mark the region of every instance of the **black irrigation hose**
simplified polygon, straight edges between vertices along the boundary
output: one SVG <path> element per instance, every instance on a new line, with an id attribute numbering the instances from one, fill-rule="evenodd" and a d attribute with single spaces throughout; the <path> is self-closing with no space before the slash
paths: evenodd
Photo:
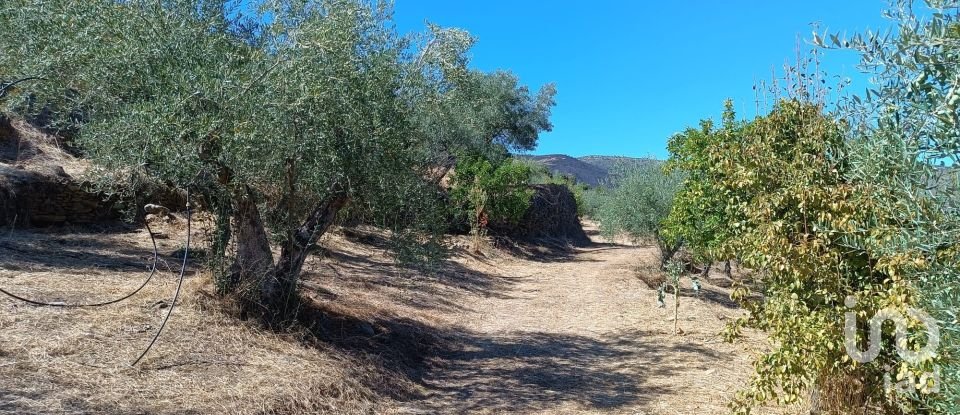
<path id="1" fill-rule="evenodd" d="M 188 186 L 186 193 L 187 207 L 187 233 L 183 260 L 178 283 L 175 293 L 167 313 L 155 335 L 147 347 L 130 366 L 136 366 L 148 353 L 156 343 L 169 320 L 175 307 L 180 294 L 184 280 L 189 254 L 191 239 L 191 221 L 192 215 L 190 201 L 190 191 Z"/>
<path id="2" fill-rule="evenodd" d="M 150 274 L 136 290 L 120 298 L 105 302 L 98 303 L 78 304 L 52 303 L 34 300 L 22 297 L 0 288 L 0 293 L 23 302 L 39 306 L 49 307 L 72 308 L 100 307 L 115 304 L 131 298 L 145 288 L 155 275 L 159 258 L 158 249 L 155 236 L 147 222 L 146 227 L 150 235 L 154 251 L 154 259 Z M 155 335 L 146 348 L 130 366 L 136 366 L 149 352 L 158 340 L 170 318 L 181 293 L 188 261 L 191 241 L 192 223 L 192 213 L 190 203 L 190 192 L 188 187 L 186 196 L 187 200 L 187 234 L 182 265 L 176 290 L 168 311 Z"/>
<path id="3" fill-rule="evenodd" d="M 71 304 L 59 302 L 53 303 L 29 299 L 12 293 L 0 287 L 0 293 L 8 296 L 12 298 L 29 304 L 46 307 L 75 308 L 83 308 L 100 307 L 115 304 L 126 300 L 137 294 L 145 288 L 156 274 L 159 257 L 158 249 L 156 239 L 147 222 L 146 227 L 150 236 L 153 247 L 154 258 L 150 273 L 141 285 L 134 291 L 122 297 L 109 301 L 97 303 L 89 303 Z"/>
<path id="4" fill-rule="evenodd" d="M 3 84 L 0 88 L 0 99 L 7 95 L 6 94 L 14 89 L 16 85 L 24 82 L 41 80 L 45 80 L 45 78 L 37 76 L 33 76 L 29 77 L 23 78 Z"/>

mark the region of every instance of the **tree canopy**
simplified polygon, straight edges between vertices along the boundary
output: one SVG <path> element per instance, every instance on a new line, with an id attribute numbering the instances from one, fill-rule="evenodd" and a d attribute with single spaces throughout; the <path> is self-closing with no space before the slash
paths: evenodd
<path id="1" fill-rule="evenodd" d="M 11 111 L 55 113 L 53 127 L 77 129 L 76 145 L 95 162 L 104 181 L 134 181 L 146 178 L 189 188 L 217 212 L 221 233 L 217 256 L 235 258 L 220 280 L 223 290 L 241 293 L 250 307 L 274 313 L 289 304 L 308 247 L 321 236 L 347 204 L 365 212 L 376 223 L 393 229 L 406 248 L 434 246 L 443 227 L 443 207 L 432 176 L 442 159 L 468 150 L 505 153 L 507 148 L 531 148 L 548 124 L 554 91 L 551 85 L 534 96 L 508 72 L 484 73 L 469 69 L 467 53 L 474 40 L 464 31 L 431 26 L 429 33 L 403 37 L 394 31 L 389 3 L 346 0 L 275 0 L 262 2 L 259 11 L 247 16 L 230 0 L 111 1 L 11 0 L 0 6 L 0 79 L 38 78 L 35 82 L 23 83 L 4 100 Z M 282 251 L 276 263 L 270 251 L 275 243 Z"/>
<path id="2" fill-rule="evenodd" d="M 684 178 L 665 223 L 665 233 L 672 238 L 683 239 L 687 248 L 702 261 L 708 263 L 719 260 L 730 260 L 735 254 L 728 243 L 737 231 L 736 223 L 742 221 L 737 209 L 729 208 L 740 203 L 742 194 L 724 185 L 724 174 L 719 163 L 741 140 L 746 123 L 737 121 L 732 101 L 727 101 L 722 124 L 718 130 L 710 120 L 701 121 L 699 128 L 690 128 L 670 138 L 668 148 L 670 156 L 665 165 L 666 171 L 684 173 Z"/>

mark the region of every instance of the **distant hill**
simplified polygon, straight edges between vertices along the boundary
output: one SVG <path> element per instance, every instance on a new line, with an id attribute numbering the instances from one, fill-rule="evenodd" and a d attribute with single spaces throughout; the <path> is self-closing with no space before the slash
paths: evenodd
<path id="1" fill-rule="evenodd" d="M 637 158 L 621 156 L 606 156 L 592 155 L 588 156 L 580 157 L 579 160 L 603 168 L 608 171 L 609 171 L 615 166 L 619 164 L 631 165 L 648 163 L 651 162 L 658 162 L 660 161 L 650 158 Z"/>
<path id="2" fill-rule="evenodd" d="M 570 156 L 558 154 L 540 156 L 528 155 L 520 156 L 521 158 L 534 161 L 544 165 L 553 172 L 572 176 L 579 182 L 592 186 L 600 185 L 608 176 L 608 169 Z"/>
<path id="3" fill-rule="evenodd" d="M 618 164 L 648 163 L 655 160 L 647 158 L 635 158 L 619 156 L 588 156 L 577 158 L 560 154 L 550 155 L 521 155 L 520 158 L 537 162 L 544 165 L 554 172 L 571 176 L 580 182 L 592 186 L 598 186 L 606 183 L 612 168 Z"/>

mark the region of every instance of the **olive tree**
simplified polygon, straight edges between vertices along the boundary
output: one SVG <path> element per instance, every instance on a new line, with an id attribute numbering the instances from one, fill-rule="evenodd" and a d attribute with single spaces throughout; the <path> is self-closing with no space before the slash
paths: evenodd
<path id="1" fill-rule="evenodd" d="M 233 2 L 222 0 L 111 1 L 11 0 L 0 4 L 0 78 L 38 77 L 43 81 L 22 84 L 6 103 L 10 109 L 25 111 L 40 103 L 59 112 L 59 119 L 80 128 L 76 143 L 96 165 L 104 181 L 154 179 L 189 189 L 216 213 L 219 231 L 214 257 L 232 258 L 218 281 L 222 292 L 239 294 L 248 310 L 270 317 L 284 316 L 294 303 L 297 280 L 310 247 L 332 226 L 340 211 L 349 205 L 371 212 L 368 216 L 391 228 L 406 248 L 435 245 L 442 224 L 439 190 L 430 182 L 439 130 L 424 120 L 438 118 L 437 100 L 467 108 L 454 94 L 463 74 L 468 74 L 466 52 L 472 42 L 464 32 L 435 28 L 417 38 L 401 37 L 393 30 L 387 3 L 349 0 L 276 0 L 263 2 L 257 12 L 235 8 Z M 492 107 L 514 108 L 494 96 L 488 96 Z M 450 117 L 480 117 L 467 111 Z M 513 89 L 515 96 L 523 96 L 521 87 Z"/>
<path id="2" fill-rule="evenodd" d="M 444 178 L 458 163 L 458 159 L 481 157 L 496 165 L 506 162 L 512 152 L 521 152 L 535 149 L 541 132 L 553 130 L 549 118 L 554 102 L 555 88 L 550 84 L 534 95 L 524 86 L 520 86 L 516 77 L 512 74 L 500 71 L 492 73 L 473 71 L 458 80 L 453 89 L 444 92 L 443 97 L 420 122 L 430 138 L 431 153 L 438 157 L 434 163 L 438 168 L 434 177 L 436 183 Z"/>
<path id="3" fill-rule="evenodd" d="M 660 162 L 653 160 L 645 160 L 634 165 L 620 165 L 614 166 L 612 177 L 613 190 L 603 193 L 596 209 L 596 218 L 600 223 L 601 231 L 609 236 L 626 235 L 636 240 L 646 240 L 654 242 L 659 250 L 663 268 L 681 247 L 682 240 L 672 238 L 664 232 L 664 223 L 671 211 L 676 193 L 682 181 L 682 176 L 677 173 L 668 173 L 663 170 Z"/>
<path id="4" fill-rule="evenodd" d="M 847 38 L 827 33 L 815 33 L 814 42 L 825 48 L 853 49 L 861 54 L 861 69 L 872 75 L 877 82 L 863 94 L 852 97 L 841 105 L 842 114 L 851 126 L 849 178 L 873 188 L 875 202 L 885 215 L 874 219 L 875 223 L 892 224 L 875 238 L 851 241 L 855 247 L 869 252 L 872 257 L 898 271 L 898 278 L 911 282 L 916 290 L 912 305 L 921 307 L 936 318 L 941 326 L 939 359 L 903 371 L 902 377 L 913 380 L 931 372 L 941 375 L 937 386 L 929 379 L 899 392 L 899 396 L 921 404 L 903 404 L 905 408 L 928 408 L 936 413 L 956 413 L 960 408 L 960 362 L 957 358 L 957 309 L 960 304 L 960 290 L 957 283 L 957 272 L 960 267 L 960 205 L 958 195 L 960 171 L 960 62 L 960 3 L 955 0 L 929 0 L 923 6 L 907 1 L 893 1 L 885 14 L 895 26 L 891 31 L 857 34 Z"/>

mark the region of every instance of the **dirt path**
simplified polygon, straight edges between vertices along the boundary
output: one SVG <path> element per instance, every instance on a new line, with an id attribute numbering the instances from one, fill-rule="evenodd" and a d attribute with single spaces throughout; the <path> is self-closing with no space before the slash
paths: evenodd
<path id="1" fill-rule="evenodd" d="M 685 336 L 672 336 L 672 310 L 656 308 L 656 294 L 635 276 L 637 264 L 656 260 L 652 248 L 596 243 L 567 257 L 543 261 L 521 261 L 511 258 L 492 262 L 509 289 L 499 293 L 479 295 L 471 299 L 456 323 L 462 327 L 461 348 L 434 359 L 424 379 L 428 397 L 399 411 L 403 413 L 545 413 L 704 414 L 727 413 L 726 403 L 749 377 L 751 359 L 760 343 L 754 338 L 735 345 L 723 343 L 718 335 L 725 321 L 742 313 L 725 301 L 727 291 L 708 283 L 701 298 L 681 298 L 680 317 Z"/>
<path id="2" fill-rule="evenodd" d="M 182 222 L 157 229 L 168 238 L 159 240 L 162 270 L 145 290 L 127 302 L 106 308 L 50 310 L 0 298 L 0 376 L 0 413 L 180 413 L 481 414 L 728 414 L 726 403 L 750 376 L 750 363 L 762 344 L 756 333 L 738 344 L 724 344 L 717 335 L 727 321 L 743 313 L 729 303 L 727 290 L 708 282 L 699 298 L 685 291 L 680 312 L 684 337 L 673 336 L 672 311 L 655 307 L 655 293 L 636 277 L 638 266 L 656 263 L 652 248 L 607 244 L 600 241 L 571 252 L 550 252 L 521 256 L 490 249 L 489 257 L 477 258 L 460 249 L 437 269 L 426 273 L 398 266 L 389 256 L 382 231 L 337 231 L 325 245 L 331 248 L 310 257 L 305 268 L 303 293 L 311 302 L 311 318 L 293 332 L 274 333 L 235 319 L 209 293 L 213 289 L 195 263 L 179 306 L 160 342 L 137 370 L 127 365 L 153 336 L 177 282 L 175 270 L 183 231 Z M 59 231 L 16 230 L 0 235 L 0 286 L 31 297 L 56 301 L 87 301 L 118 296 L 140 285 L 153 251 L 144 229 L 125 227 Z"/>

